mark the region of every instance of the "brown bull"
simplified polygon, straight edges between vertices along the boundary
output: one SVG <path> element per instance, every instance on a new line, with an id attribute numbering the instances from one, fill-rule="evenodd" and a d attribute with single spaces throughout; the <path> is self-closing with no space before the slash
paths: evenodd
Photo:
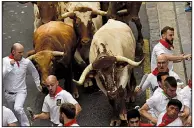
<path id="1" fill-rule="evenodd" d="M 65 87 L 67 91 L 71 92 L 71 75 L 72 70 L 71 67 L 71 60 L 73 55 L 74 55 L 76 44 L 76 35 L 74 30 L 71 26 L 67 25 L 62 22 L 58 21 L 52 21 L 39 27 L 35 33 L 34 34 L 33 42 L 34 48 L 35 49 L 29 52 L 28 53 L 28 58 L 32 60 L 40 74 L 41 78 L 41 84 L 45 86 L 45 81 L 47 77 L 48 76 L 52 74 L 57 76 L 58 80 L 59 79 L 65 78 Z"/>

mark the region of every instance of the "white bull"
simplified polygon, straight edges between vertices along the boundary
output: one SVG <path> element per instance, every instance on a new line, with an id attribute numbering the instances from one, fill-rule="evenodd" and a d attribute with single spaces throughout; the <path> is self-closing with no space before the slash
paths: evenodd
<path id="1" fill-rule="evenodd" d="M 119 117 L 120 114 L 126 114 L 125 99 L 129 98 L 129 97 L 133 92 L 136 85 L 135 79 L 133 71 L 133 67 L 141 64 L 143 60 L 139 62 L 134 62 L 136 42 L 133 34 L 131 30 L 128 25 L 119 21 L 114 20 L 110 19 L 109 21 L 96 32 L 93 38 L 90 49 L 89 58 L 90 64 L 86 67 L 78 81 L 73 80 L 78 84 L 83 84 L 84 81 L 88 73 L 92 70 L 96 72 L 95 77 L 98 86 L 108 98 L 110 103 L 113 108 L 113 117 L 110 124 L 112 126 L 116 120 L 116 126 L 120 125 L 121 121 Z M 116 102 L 119 101 L 119 105 L 118 102 Z"/>

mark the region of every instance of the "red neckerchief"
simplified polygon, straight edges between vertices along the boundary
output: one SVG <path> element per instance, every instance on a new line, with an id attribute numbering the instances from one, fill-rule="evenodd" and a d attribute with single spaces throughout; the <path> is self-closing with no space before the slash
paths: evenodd
<path id="1" fill-rule="evenodd" d="M 11 53 L 9 56 L 10 59 L 14 59 L 16 62 L 19 68 L 19 62 L 15 60 L 13 55 Z"/>
<path id="2" fill-rule="evenodd" d="M 170 119 L 167 115 L 167 113 L 165 113 L 162 119 L 162 122 L 157 126 L 162 127 L 166 126 L 172 122 L 179 117 L 172 119 Z"/>
<path id="3" fill-rule="evenodd" d="M 77 124 L 77 123 L 76 119 L 74 119 L 64 124 L 64 126 L 68 127 L 69 126 L 74 125 L 72 124 Z"/>
<path id="4" fill-rule="evenodd" d="M 54 97 L 60 92 L 63 90 L 59 85 L 58 85 L 56 89 Z"/>
<path id="5" fill-rule="evenodd" d="M 155 125 L 147 123 L 142 123 L 140 122 L 139 126 L 142 127 L 153 127 Z"/>
<path id="6" fill-rule="evenodd" d="M 158 69 L 159 68 L 155 68 L 152 72 L 153 75 L 157 76 L 159 72 Z M 167 72 L 169 72 L 169 69 L 167 69 Z"/>
<path id="7" fill-rule="evenodd" d="M 192 81 L 190 79 L 188 82 L 188 85 L 191 89 L 192 87 Z"/>
<path id="8" fill-rule="evenodd" d="M 174 46 L 169 44 L 169 43 L 162 39 L 160 39 L 160 43 L 165 47 L 170 50 L 171 50 L 171 46 L 174 50 Z"/>

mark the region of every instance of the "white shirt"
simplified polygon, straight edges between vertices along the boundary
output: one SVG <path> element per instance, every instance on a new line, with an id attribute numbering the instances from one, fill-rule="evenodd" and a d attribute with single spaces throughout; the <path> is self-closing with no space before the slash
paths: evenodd
<path id="1" fill-rule="evenodd" d="M 3 60 L 3 83 L 5 90 L 9 91 L 10 92 L 18 92 L 22 90 L 26 90 L 26 72 L 29 71 L 31 73 L 36 85 L 36 86 L 40 86 L 39 74 L 38 73 L 32 62 L 28 59 L 22 58 L 21 61 L 17 61 L 19 62 L 19 68 L 16 62 L 13 66 L 10 64 L 10 60 L 12 60 L 8 57 L 4 57 Z"/>
<path id="2" fill-rule="evenodd" d="M 143 93 L 149 86 L 150 88 L 150 96 L 152 96 L 154 92 L 152 92 L 156 90 L 154 89 L 159 86 L 157 80 L 157 76 L 156 76 L 151 73 L 150 73 L 146 79 L 143 85 L 142 86 L 141 90 L 142 90 Z M 169 76 L 173 76 L 176 80 L 181 78 L 173 71 L 171 69 L 169 72 Z"/>
<path id="3" fill-rule="evenodd" d="M 151 71 L 153 71 L 157 66 L 157 56 L 161 54 L 168 54 L 172 55 L 173 53 L 173 51 L 168 49 L 165 47 L 159 42 L 159 43 L 155 45 L 152 52 L 151 63 Z M 169 61 L 169 62 L 168 66 L 169 70 L 173 70 L 173 61 Z"/>
<path id="4" fill-rule="evenodd" d="M 172 122 L 167 125 L 168 126 L 183 126 L 183 124 L 180 118 L 179 117 Z M 164 112 L 160 114 L 157 121 L 157 127 L 160 123 L 161 124 L 163 116 L 164 116 L 165 112 Z"/>
<path id="5" fill-rule="evenodd" d="M 17 119 L 14 114 L 10 109 L 5 107 L 4 105 L 3 108 L 3 126 L 9 126 L 7 125 L 13 123 L 17 122 Z"/>
<path id="6" fill-rule="evenodd" d="M 49 93 L 46 97 L 45 97 L 42 109 L 43 112 L 49 112 L 50 114 L 50 118 L 51 122 L 53 122 L 55 124 L 60 124 L 59 117 L 59 113 L 60 105 L 63 103 L 72 103 L 74 105 L 78 103 L 72 96 L 70 93 L 65 90 L 60 91 L 55 97 L 50 97 Z"/>
<path id="7" fill-rule="evenodd" d="M 154 116 L 157 118 L 158 118 L 159 114 L 166 111 L 166 107 L 169 101 L 169 99 L 161 92 L 159 93 L 154 95 L 146 101 L 146 104 L 150 107 L 148 108 L 153 109 Z M 172 99 L 177 99 L 182 102 L 183 105 L 182 99 L 180 95 L 177 95 L 177 96 Z"/>
<path id="8" fill-rule="evenodd" d="M 185 86 L 182 90 L 181 88 L 180 94 L 182 97 L 184 105 L 188 106 L 191 110 L 191 102 L 192 104 L 191 96 L 192 96 L 191 92 L 191 88 L 189 86 Z"/>

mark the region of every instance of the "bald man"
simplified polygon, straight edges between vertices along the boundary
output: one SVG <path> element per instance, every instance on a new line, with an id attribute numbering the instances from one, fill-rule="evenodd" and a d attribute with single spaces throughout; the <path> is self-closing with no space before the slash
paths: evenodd
<path id="1" fill-rule="evenodd" d="M 41 91 L 40 81 L 38 72 L 37 71 L 32 62 L 28 59 L 23 58 L 24 48 L 20 43 L 15 43 L 11 48 L 11 54 L 8 56 L 3 58 L 3 83 L 5 94 L 5 98 L 7 102 L 8 107 L 15 113 L 22 127 L 23 126 L 30 126 L 28 119 L 24 111 L 23 105 L 25 101 L 27 95 L 27 91 L 26 80 L 25 81 L 26 76 L 26 72 L 29 71 L 31 74 L 33 78 L 35 83 L 38 90 Z"/>
<path id="2" fill-rule="evenodd" d="M 184 54 L 178 55 L 174 55 L 173 52 L 172 48 L 174 49 L 173 43 L 174 37 L 174 28 L 167 26 L 165 27 L 161 30 L 161 38 L 158 44 L 155 45 L 152 52 L 151 61 L 151 71 L 153 71 L 157 66 L 157 56 L 162 55 L 162 54 L 166 56 L 169 62 L 168 65 L 169 70 L 173 70 L 173 63 L 181 62 L 183 60 L 190 60 L 192 56 L 191 54 Z"/>
<path id="3" fill-rule="evenodd" d="M 51 123 L 52 121 L 52 126 L 58 126 L 60 124 L 59 115 L 60 115 L 59 110 L 62 103 L 70 103 L 74 105 L 75 105 L 76 111 L 76 116 L 78 115 L 81 110 L 81 107 L 78 102 L 74 99 L 70 93 L 62 89 L 59 85 L 59 83 L 56 77 L 57 76 L 51 75 L 47 77 L 46 82 L 46 86 L 49 91 L 49 94 L 45 97 L 42 109 L 42 113 L 34 115 L 33 119 L 50 119 Z"/>
<path id="4" fill-rule="evenodd" d="M 135 92 L 136 93 L 139 95 L 140 94 L 143 92 L 149 87 L 151 88 L 150 91 L 150 97 L 152 96 L 154 92 L 159 86 L 157 79 L 157 75 L 162 72 L 166 72 L 170 75 L 168 76 L 172 76 L 177 80 L 179 79 L 180 81 L 180 78 L 176 73 L 171 70 L 168 69 L 168 60 L 166 56 L 164 55 L 159 55 L 157 58 L 157 67 L 149 74 L 148 75 L 148 76 L 142 86 L 141 85 L 136 87 Z"/>

